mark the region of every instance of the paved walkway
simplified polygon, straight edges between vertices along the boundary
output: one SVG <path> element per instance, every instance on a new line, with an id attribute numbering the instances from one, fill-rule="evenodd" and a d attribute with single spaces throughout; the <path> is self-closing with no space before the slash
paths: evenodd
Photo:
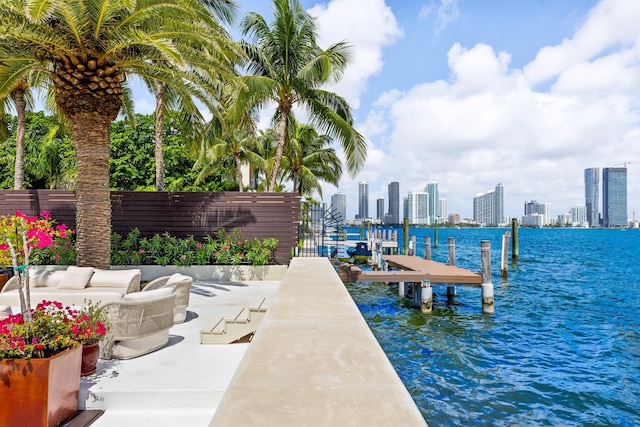
<path id="1" fill-rule="evenodd" d="M 129 360 L 99 360 L 97 372 L 81 379 L 79 409 L 101 409 L 107 411 L 91 425 L 97 427 L 130 426 L 143 427 L 184 426 L 208 426 L 217 407 L 247 349 L 249 344 L 213 345 L 199 345 L 199 331 L 206 322 L 216 317 L 237 314 L 239 309 L 252 303 L 262 297 L 274 295 L 279 287 L 280 281 L 214 282 L 195 281 L 192 287 L 187 322 L 172 326 L 169 345 L 153 353 Z"/>

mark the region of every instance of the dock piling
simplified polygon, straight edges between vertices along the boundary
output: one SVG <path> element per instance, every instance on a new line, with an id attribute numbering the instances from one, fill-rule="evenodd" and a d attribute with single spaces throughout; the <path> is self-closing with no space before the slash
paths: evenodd
<path id="1" fill-rule="evenodd" d="M 484 239 L 481 243 L 482 280 L 482 307 L 483 313 L 490 314 L 494 314 L 495 310 L 494 301 L 494 291 L 491 276 L 491 265 L 490 242 Z"/>
<path id="2" fill-rule="evenodd" d="M 406 255 L 408 254 L 408 238 L 409 226 L 409 222 L 408 218 L 404 217 L 403 232 L 403 254 Z"/>
<path id="3" fill-rule="evenodd" d="M 431 260 L 431 240 L 430 236 L 425 236 L 425 253 L 424 258 L 427 260 Z"/>
<path id="4" fill-rule="evenodd" d="M 434 239 L 434 246 L 437 250 L 438 246 L 438 230 L 439 232 L 438 225 L 438 221 L 436 218 L 435 222 Z"/>
<path id="5" fill-rule="evenodd" d="M 501 267 L 501 279 L 507 279 L 508 273 L 508 263 L 507 261 L 509 249 L 510 231 L 506 231 L 503 236 L 502 243 Z"/>
<path id="6" fill-rule="evenodd" d="M 518 221 L 515 217 L 512 220 L 512 260 L 516 262 L 517 262 L 519 258 L 519 254 L 518 231 Z"/>
<path id="7" fill-rule="evenodd" d="M 456 266 L 455 257 L 455 240 L 453 237 L 449 237 L 448 242 L 449 256 L 449 260 L 448 264 L 451 266 Z M 456 294 L 456 287 L 453 285 L 449 285 L 447 288 L 447 298 L 452 299 Z"/>
<path id="8" fill-rule="evenodd" d="M 433 297 L 433 293 L 430 281 L 424 279 L 421 285 L 420 291 L 421 300 L 420 309 L 422 313 L 432 313 Z"/>

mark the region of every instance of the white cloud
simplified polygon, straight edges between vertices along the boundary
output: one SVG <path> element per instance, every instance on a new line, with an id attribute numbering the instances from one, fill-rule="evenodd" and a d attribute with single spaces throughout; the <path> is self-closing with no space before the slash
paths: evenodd
<path id="1" fill-rule="evenodd" d="M 332 44 L 346 40 L 352 47 L 353 57 L 343 77 L 339 83 L 331 86 L 331 90 L 347 98 L 352 108 L 357 109 L 360 104 L 360 96 L 367 87 L 367 79 L 379 72 L 383 66 L 382 54 L 385 47 L 393 44 L 401 37 L 402 33 L 390 8 L 385 4 L 384 0 L 332 0 L 327 3 L 317 5 L 310 9 L 309 13 L 317 18 L 320 32 L 319 46 L 326 49 Z"/>
<path id="2" fill-rule="evenodd" d="M 608 50 L 617 49 L 623 46 L 637 46 L 640 36 L 640 27 L 637 22 L 640 15 L 640 2 L 624 0 L 604 0 L 592 9 L 584 23 L 578 29 L 572 38 L 566 39 L 559 45 L 545 47 L 540 50 L 535 60 L 526 66 L 524 70 L 527 77 L 533 84 L 540 83 L 557 76 L 572 66 L 595 58 L 601 55 L 605 56 L 609 54 Z"/>
<path id="3" fill-rule="evenodd" d="M 365 176 L 373 169 L 388 182 L 400 180 L 402 194 L 412 190 L 421 190 L 429 180 L 439 181 L 441 197 L 448 198 L 450 210 L 470 217 L 474 195 L 493 189 L 500 181 L 505 187 L 505 214 L 520 217 L 525 199 L 551 203 L 553 216 L 567 212 L 572 205 L 584 204 L 583 169 L 590 167 L 610 167 L 629 162 L 629 211 L 634 208 L 634 196 L 640 188 L 636 183 L 633 164 L 640 163 L 640 26 L 633 27 L 640 17 L 640 8 L 631 9 L 627 2 L 605 1 L 596 8 L 572 39 L 563 41 L 560 45 L 542 48 L 536 59 L 522 70 L 510 68 L 510 55 L 503 52 L 496 53 L 490 46 L 479 44 L 469 49 L 455 43 L 448 53 L 451 80 L 422 83 L 403 93 L 392 91 L 382 94 L 376 105 L 381 108 L 388 104 L 392 145 L 383 162 L 368 163 L 361 175 Z M 615 36 L 608 34 L 605 41 L 600 41 L 596 50 L 585 42 L 601 36 L 602 30 L 616 28 Z M 538 89 L 535 84 L 552 75 L 557 81 L 545 91 Z"/>
<path id="4" fill-rule="evenodd" d="M 439 4 L 432 1 L 429 5 L 426 5 L 421 8 L 419 14 L 419 20 L 428 21 L 433 17 L 435 18 L 436 30 L 438 33 L 445 29 L 449 24 L 457 20 L 461 15 L 457 0 L 440 0 Z"/>

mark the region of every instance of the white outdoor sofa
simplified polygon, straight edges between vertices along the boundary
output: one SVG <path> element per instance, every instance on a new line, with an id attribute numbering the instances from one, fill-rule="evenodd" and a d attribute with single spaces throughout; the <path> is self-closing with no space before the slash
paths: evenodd
<path id="1" fill-rule="evenodd" d="M 64 270 L 49 270 L 29 268 L 29 281 L 31 306 L 35 306 L 43 300 L 58 301 L 65 305 L 74 306 L 82 306 L 87 301 L 104 303 L 122 300 L 125 295 L 132 292 L 138 292 L 140 288 L 141 271 L 137 269 L 117 270 L 103 270 L 90 267 L 79 267 L 71 266 Z M 20 307 L 17 277 L 13 276 L 5 285 L 0 292 L 0 305 Z"/>
<path id="2" fill-rule="evenodd" d="M 147 292 L 154 289 L 171 288 L 176 295 L 176 299 L 174 307 L 174 323 L 181 323 L 185 321 L 186 317 L 186 311 L 189 304 L 190 291 L 193 280 L 193 277 L 179 273 L 168 276 L 163 276 L 153 280 L 143 287 L 142 292 Z"/>
<path id="3" fill-rule="evenodd" d="M 100 359 L 129 359 L 149 353 L 167 345 L 169 338 L 169 329 L 174 325 L 174 305 L 176 296 L 172 289 L 168 287 L 149 291 L 126 294 L 122 300 L 101 305 L 107 310 L 109 324 L 108 333 L 100 342 Z"/>

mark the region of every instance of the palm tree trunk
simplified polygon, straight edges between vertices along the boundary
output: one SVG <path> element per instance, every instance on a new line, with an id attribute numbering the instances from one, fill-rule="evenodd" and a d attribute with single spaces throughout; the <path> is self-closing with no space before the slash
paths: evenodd
<path id="1" fill-rule="evenodd" d="M 78 255 L 77 266 L 91 266 L 108 270 L 110 264 L 111 240 L 111 206 L 108 164 L 111 120 L 106 117 L 90 113 L 78 113 L 71 118 L 72 128 L 72 135 L 76 150 L 77 161 L 76 218 L 77 239 L 76 244 Z"/>
<path id="2" fill-rule="evenodd" d="M 15 101 L 17 113 L 17 124 L 16 147 L 14 178 L 14 190 L 20 190 L 23 188 L 24 176 L 24 145 L 26 130 L 26 105 L 24 97 L 24 90 L 19 87 L 14 90 Z"/>
<path id="3" fill-rule="evenodd" d="M 279 132 L 278 139 L 278 144 L 276 148 L 276 151 L 273 168 L 267 192 L 273 192 L 275 188 L 277 177 L 279 170 L 283 152 L 286 136 L 287 126 L 288 110 L 283 110 L 281 113 L 278 132 Z"/>
<path id="4" fill-rule="evenodd" d="M 156 177 L 156 191 L 160 192 L 164 190 L 164 175 L 163 152 L 163 141 L 162 137 L 163 127 L 164 101 L 164 85 L 161 81 L 156 81 L 156 99 L 155 122 L 155 155 Z"/>
<path id="5" fill-rule="evenodd" d="M 236 179 L 238 184 L 239 190 L 239 192 L 243 192 L 243 178 L 242 174 L 240 157 L 236 155 L 235 157 L 236 169 Z"/>

